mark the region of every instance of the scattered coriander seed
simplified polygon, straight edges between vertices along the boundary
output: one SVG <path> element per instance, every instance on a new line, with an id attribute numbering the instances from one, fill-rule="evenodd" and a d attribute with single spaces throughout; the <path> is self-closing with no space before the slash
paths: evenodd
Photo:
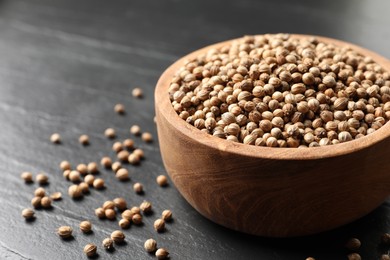
<path id="1" fill-rule="evenodd" d="M 95 174 L 99 172 L 98 165 L 96 162 L 90 162 L 89 164 L 88 162 L 87 169 L 88 173 L 91 174 Z"/>
<path id="2" fill-rule="evenodd" d="M 347 255 L 348 259 L 349 260 L 361 260 L 361 258 L 360 254 L 356 253 L 352 253 Z"/>
<path id="3" fill-rule="evenodd" d="M 83 195 L 82 191 L 80 187 L 78 185 L 74 184 L 75 185 L 71 185 L 68 189 L 68 193 L 71 198 L 76 199 L 81 198 Z"/>
<path id="4" fill-rule="evenodd" d="M 107 209 L 104 211 L 105 213 L 106 218 L 110 220 L 114 220 L 116 218 L 116 214 L 115 210 L 111 209 Z"/>
<path id="5" fill-rule="evenodd" d="M 151 239 L 146 240 L 144 244 L 144 246 L 145 250 L 149 253 L 153 253 L 152 252 L 156 251 L 157 247 L 157 243 L 154 239 L 150 238 Z"/>
<path id="6" fill-rule="evenodd" d="M 130 154 L 129 153 L 127 150 L 123 150 L 121 151 L 117 154 L 117 158 L 121 161 L 124 162 L 128 162 L 128 158 Z"/>
<path id="7" fill-rule="evenodd" d="M 121 215 L 123 219 L 132 220 L 132 218 L 135 213 L 134 213 L 130 210 L 126 210 L 124 211 L 123 211 Z"/>
<path id="8" fill-rule="evenodd" d="M 105 185 L 104 180 L 100 178 L 98 178 L 94 180 L 93 183 L 93 187 L 96 189 L 103 189 Z"/>
<path id="9" fill-rule="evenodd" d="M 140 157 L 136 154 L 134 152 L 130 154 L 129 155 L 127 159 L 130 164 L 135 165 L 139 164 L 140 160 Z"/>
<path id="10" fill-rule="evenodd" d="M 77 183 L 81 181 L 81 177 L 80 172 L 76 170 L 72 170 L 69 174 L 69 180 L 73 182 L 73 183 Z"/>
<path id="11" fill-rule="evenodd" d="M 50 197 L 51 199 L 55 201 L 63 199 L 62 198 L 62 193 L 60 192 L 55 192 L 51 194 Z"/>
<path id="12" fill-rule="evenodd" d="M 143 141 L 149 143 L 153 141 L 153 139 L 152 134 L 148 132 L 144 132 L 141 137 Z"/>
<path id="13" fill-rule="evenodd" d="M 44 197 L 46 193 L 45 189 L 41 187 L 39 187 L 34 191 L 34 195 L 37 197 Z"/>
<path id="14" fill-rule="evenodd" d="M 119 104 L 119 103 L 115 105 L 114 108 L 115 112 L 119 114 L 125 114 L 125 108 L 123 104 Z"/>
<path id="15" fill-rule="evenodd" d="M 138 182 L 134 184 L 133 187 L 134 191 L 139 194 L 143 193 L 143 185 L 140 183 Z"/>
<path id="16" fill-rule="evenodd" d="M 79 143 L 85 146 L 85 145 L 89 145 L 89 136 L 84 134 L 80 136 L 79 139 Z"/>
<path id="17" fill-rule="evenodd" d="M 91 243 L 87 244 L 84 248 L 84 250 L 83 250 L 87 257 L 92 257 L 96 255 L 97 251 L 97 246 L 95 245 L 96 244 Z"/>
<path id="18" fill-rule="evenodd" d="M 141 88 L 136 87 L 136 88 L 133 89 L 132 92 L 133 97 L 140 98 L 143 96 L 143 92 Z"/>
<path id="19" fill-rule="evenodd" d="M 137 125 L 133 125 L 132 127 L 131 125 L 130 132 L 130 133 L 137 136 L 141 135 L 141 128 Z"/>
<path id="20" fill-rule="evenodd" d="M 386 246 L 390 245 L 390 234 L 388 233 L 384 233 L 381 237 L 381 243 L 384 245 L 388 245 Z"/>
<path id="21" fill-rule="evenodd" d="M 88 184 L 89 186 L 93 186 L 93 184 L 95 177 L 91 174 L 89 174 L 84 177 L 84 182 Z"/>
<path id="22" fill-rule="evenodd" d="M 141 209 L 138 207 L 135 206 L 131 208 L 130 211 L 131 212 L 133 213 L 131 214 L 140 214 L 141 213 Z"/>
<path id="23" fill-rule="evenodd" d="M 87 221 L 82 221 L 79 225 L 80 230 L 84 233 L 90 233 L 92 229 L 92 225 L 91 222 L 86 220 Z"/>
<path id="24" fill-rule="evenodd" d="M 62 226 L 57 229 L 57 233 L 61 238 L 66 239 L 71 237 L 72 235 L 73 229 L 69 226 Z"/>
<path id="25" fill-rule="evenodd" d="M 101 165 L 105 167 L 106 168 L 110 168 L 112 163 L 112 162 L 111 158 L 107 157 L 103 157 L 101 160 Z"/>
<path id="26" fill-rule="evenodd" d="M 56 133 L 53 133 L 50 138 L 50 141 L 53 143 L 57 144 L 61 143 L 61 138 L 60 134 Z"/>
<path id="27" fill-rule="evenodd" d="M 112 128 L 107 128 L 104 132 L 104 134 L 107 138 L 112 139 L 116 137 L 116 134 L 114 129 Z"/>
<path id="28" fill-rule="evenodd" d="M 111 233 L 111 238 L 115 243 L 119 244 L 124 242 L 125 238 L 125 236 L 123 232 L 119 230 L 116 230 Z"/>
<path id="29" fill-rule="evenodd" d="M 172 218 L 172 214 L 171 210 L 164 210 L 162 213 L 162 219 L 165 221 L 170 221 Z"/>
<path id="30" fill-rule="evenodd" d="M 131 150 L 134 149 L 134 141 L 131 139 L 125 139 L 123 142 L 123 146 L 127 149 Z"/>
<path id="31" fill-rule="evenodd" d="M 69 178 L 71 170 L 65 170 L 63 173 L 63 177 L 68 180 L 69 180 Z"/>
<path id="32" fill-rule="evenodd" d="M 165 227 L 165 221 L 162 219 L 159 219 L 155 220 L 154 224 L 154 228 L 157 232 L 161 232 L 164 231 Z"/>
<path id="33" fill-rule="evenodd" d="M 159 186 L 163 187 L 167 185 L 168 183 L 167 177 L 164 175 L 159 175 L 156 179 L 157 182 Z"/>
<path id="34" fill-rule="evenodd" d="M 48 183 L 48 176 L 44 173 L 39 173 L 38 175 L 37 173 L 36 180 L 39 184 L 44 185 Z"/>
<path id="35" fill-rule="evenodd" d="M 115 198 L 113 201 L 118 211 L 123 211 L 127 208 L 127 204 L 124 198 Z"/>
<path id="36" fill-rule="evenodd" d="M 113 245 L 114 241 L 110 238 L 105 238 L 102 242 L 103 247 L 107 250 L 109 250 L 113 249 Z"/>
<path id="37" fill-rule="evenodd" d="M 130 227 L 130 221 L 126 219 L 122 218 L 118 223 L 118 224 L 122 229 L 126 229 Z"/>
<path id="38" fill-rule="evenodd" d="M 76 168 L 76 169 L 80 174 L 84 175 L 88 174 L 88 168 L 86 164 L 80 163 L 82 164 L 78 164 Z"/>
<path id="39" fill-rule="evenodd" d="M 380 260 L 390 260 L 390 255 L 388 254 L 382 254 L 380 258 Z"/>
<path id="40" fill-rule="evenodd" d="M 140 205 L 139 209 L 140 208 L 144 213 L 150 213 L 152 210 L 152 205 L 151 203 L 147 201 L 143 201 Z"/>
<path id="41" fill-rule="evenodd" d="M 34 208 L 38 208 L 41 207 L 41 197 L 34 197 L 31 201 L 31 203 Z"/>
<path id="42" fill-rule="evenodd" d="M 109 209 L 115 209 L 115 203 L 112 201 L 105 201 L 102 206 L 102 207 L 104 210 Z"/>
<path id="43" fill-rule="evenodd" d="M 105 214 L 105 210 L 103 208 L 99 207 L 100 208 L 95 209 L 95 215 L 100 219 L 104 219 L 106 217 Z"/>
<path id="44" fill-rule="evenodd" d="M 356 238 L 352 238 L 348 240 L 345 246 L 348 250 L 352 251 L 356 251 L 361 247 L 361 243 L 359 239 Z"/>
<path id="45" fill-rule="evenodd" d="M 142 222 L 142 216 L 139 214 L 137 213 L 133 215 L 131 220 L 132 220 L 133 223 L 137 225 L 140 225 Z"/>
<path id="46" fill-rule="evenodd" d="M 142 158 L 140 159 L 144 158 L 144 153 L 142 149 L 138 148 L 134 150 L 133 153 L 134 154 L 138 156 L 140 157 L 138 158 Z"/>
<path id="47" fill-rule="evenodd" d="M 27 183 L 29 183 L 33 182 L 33 176 L 31 172 L 24 172 L 21 174 L 21 178 Z"/>
<path id="48" fill-rule="evenodd" d="M 114 172 L 117 172 L 122 166 L 120 162 L 117 161 L 113 163 L 111 167 Z"/>
<path id="49" fill-rule="evenodd" d="M 71 164 L 67 161 L 63 160 L 65 161 L 61 161 L 60 166 L 60 167 L 63 171 L 68 170 L 72 169 L 71 168 Z"/>
<path id="50" fill-rule="evenodd" d="M 22 211 L 22 216 L 27 220 L 32 220 L 35 216 L 34 217 L 35 213 L 32 209 L 28 208 L 24 209 Z"/>
<path id="51" fill-rule="evenodd" d="M 116 152 L 117 153 L 118 153 L 123 150 L 123 146 L 121 142 L 117 141 L 119 142 L 115 142 L 112 147 L 112 150 Z"/>
<path id="52" fill-rule="evenodd" d="M 169 253 L 166 249 L 162 248 L 161 248 L 157 249 L 157 250 L 155 254 L 157 258 L 157 259 L 161 260 L 159 259 L 167 259 L 169 255 Z"/>
<path id="53" fill-rule="evenodd" d="M 123 168 L 119 169 L 116 173 L 116 178 L 121 181 L 125 181 L 129 180 L 129 173 L 127 169 Z"/>
<path id="54" fill-rule="evenodd" d="M 306 260 L 315 260 L 315 258 L 311 257 L 307 257 Z"/>
<path id="55" fill-rule="evenodd" d="M 78 185 L 82 192 L 82 193 L 86 194 L 84 193 L 89 193 L 89 185 L 85 182 L 80 182 L 82 183 L 78 183 L 80 184 Z"/>
<path id="56" fill-rule="evenodd" d="M 51 208 L 52 204 L 51 206 L 52 201 L 50 197 L 44 196 L 46 197 L 42 197 L 41 200 L 41 205 L 42 207 L 48 209 L 46 208 Z"/>

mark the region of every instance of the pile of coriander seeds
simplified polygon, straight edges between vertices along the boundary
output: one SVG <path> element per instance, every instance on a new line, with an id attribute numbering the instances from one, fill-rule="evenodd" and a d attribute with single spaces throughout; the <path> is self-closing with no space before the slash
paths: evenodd
<path id="1" fill-rule="evenodd" d="M 270 35 L 246 36 L 222 47 L 213 49 L 188 61 L 180 68 L 172 79 L 169 88 L 169 95 L 173 108 L 182 119 L 204 132 L 230 141 L 259 146 L 278 147 L 312 147 L 336 144 L 357 139 L 374 132 L 384 125 L 390 119 L 390 74 L 371 58 L 363 56 L 347 46 L 343 47 L 322 42 L 315 38 L 300 38 L 284 34 Z"/>

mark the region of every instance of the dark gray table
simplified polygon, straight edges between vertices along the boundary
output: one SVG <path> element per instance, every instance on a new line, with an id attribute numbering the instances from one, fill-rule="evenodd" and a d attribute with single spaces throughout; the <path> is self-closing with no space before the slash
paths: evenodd
<path id="1" fill-rule="evenodd" d="M 371 214 L 347 226 L 322 234 L 305 238 L 273 239 L 255 237 L 228 230 L 205 219 L 189 206 L 172 185 L 162 189 L 155 184 L 155 177 L 164 172 L 157 142 L 149 145 L 136 138 L 136 144 L 145 150 L 146 158 L 139 167 L 128 166 L 132 173 L 132 182 L 119 183 L 110 171 L 102 170 L 100 174 L 107 182 L 107 190 L 93 191 L 82 200 L 75 202 L 65 194 L 69 183 L 64 180 L 57 164 L 65 158 L 74 164 L 99 160 L 103 155 L 114 156 L 111 144 L 102 134 L 105 128 L 114 127 L 118 133 L 117 141 L 131 136 L 127 130 L 134 123 L 155 135 L 153 93 L 156 81 L 164 69 L 179 57 L 202 46 L 248 34 L 284 32 L 322 35 L 350 41 L 390 58 L 390 1 L 293 1 L 285 0 L 263 1 L 177 1 L 133 1 L 19 0 L 0 2 L 0 149 L 0 259 L 83 259 L 82 247 L 89 242 L 100 244 L 102 239 L 117 227 L 117 222 L 97 220 L 93 212 L 103 201 L 120 196 L 125 197 L 130 205 L 135 205 L 146 199 L 154 203 L 154 215 L 144 218 L 144 227 L 133 226 L 125 232 L 127 244 L 116 248 L 115 252 L 107 253 L 99 246 L 99 259 L 154 259 L 143 250 L 143 242 L 150 237 L 155 237 L 159 245 L 169 249 L 172 259 L 303 259 L 311 255 L 319 259 L 346 259 L 347 251 L 343 249 L 343 243 L 351 236 L 359 237 L 363 244 L 360 251 L 364 259 L 375 259 L 388 249 L 378 246 L 380 234 L 389 230 L 390 204 L 386 202 Z M 52 210 L 38 210 L 36 221 L 26 223 L 20 215 L 22 209 L 29 206 L 33 191 L 38 184 L 26 185 L 19 178 L 21 171 L 44 172 L 50 175 L 49 191 L 61 191 L 64 195 L 63 200 L 55 203 Z M 94 225 L 94 233 L 87 236 L 76 230 L 74 240 L 64 242 L 56 236 L 55 229 L 61 225 L 71 225 L 77 230 L 78 222 L 90 218 Z M 156 234 L 151 224 L 165 207 L 173 210 L 175 220 L 167 226 L 167 233 Z M 52 132 L 60 132 L 63 138 L 63 145 L 54 145 L 47 141 Z M 145 184 L 144 196 L 135 195 L 131 187 L 137 180 Z M 131 88 L 141 86 L 145 93 L 144 100 L 131 98 Z M 124 103 L 128 112 L 125 116 L 116 115 L 112 109 L 116 103 Z M 77 141 L 78 136 L 85 133 L 90 136 L 91 145 L 83 148 Z"/>

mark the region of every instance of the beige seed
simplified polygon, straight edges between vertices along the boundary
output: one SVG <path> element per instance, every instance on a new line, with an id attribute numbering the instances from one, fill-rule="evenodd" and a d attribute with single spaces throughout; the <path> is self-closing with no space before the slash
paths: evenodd
<path id="1" fill-rule="evenodd" d="M 143 219 L 141 215 L 137 213 L 133 215 L 131 220 L 132 220 L 133 223 L 137 225 L 140 225 L 142 223 L 142 219 Z"/>
<path id="2" fill-rule="evenodd" d="M 122 166 L 120 162 L 117 161 L 113 163 L 111 167 L 114 172 L 117 172 Z"/>
<path id="3" fill-rule="evenodd" d="M 142 149 L 137 148 L 137 149 L 134 150 L 133 153 L 134 154 L 138 156 L 138 157 L 142 159 L 143 157 L 144 159 L 144 153 Z"/>
<path id="4" fill-rule="evenodd" d="M 100 178 L 96 178 L 98 179 L 95 179 L 93 183 L 93 187 L 96 189 L 103 189 L 105 185 L 104 180 Z"/>
<path id="5" fill-rule="evenodd" d="M 161 248 L 157 249 L 157 250 L 155 254 L 157 258 L 157 259 L 161 260 L 159 259 L 167 259 L 169 255 L 169 253 L 166 249 L 162 248 Z"/>
<path id="6" fill-rule="evenodd" d="M 133 97 L 140 98 L 142 98 L 143 94 L 143 93 L 142 89 L 137 87 L 138 88 L 134 88 L 132 91 L 132 93 Z"/>
<path id="7" fill-rule="evenodd" d="M 68 180 L 69 180 L 69 178 L 71 170 L 65 170 L 63 173 L 63 177 Z"/>
<path id="8" fill-rule="evenodd" d="M 168 184 L 168 180 L 166 176 L 164 175 L 159 175 L 156 179 L 158 185 L 162 187 L 166 186 Z"/>
<path id="9" fill-rule="evenodd" d="M 92 225 L 90 221 L 86 220 L 84 221 L 82 221 L 79 225 L 80 230 L 84 233 L 90 233 L 92 229 Z"/>
<path id="10" fill-rule="evenodd" d="M 99 207 L 100 208 L 95 209 L 95 214 L 99 219 L 103 219 L 107 216 L 105 216 L 105 212 L 103 208 Z"/>
<path id="11" fill-rule="evenodd" d="M 82 192 L 82 193 L 86 194 L 84 193 L 89 193 L 89 185 L 85 182 L 80 182 L 82 183 L 78 183 L 80 184 L 78 185 L 80 189 Z"/>
<path id="12" fill-rule="evenodd" d="M 48 183 L 48 176 L 44 173 L 39 173 L 38 175 L 37 173 L 36 180 L 40 185 L 44 185 Z"/>
<path id="13" fill-rule="evenodd" d="M 111 238 L 115 243 L 119 244 L 124 242 L 125 238 L 125 236 L 123 232 L 119 230 L 116 230 L 111 233 Z"/>
<path id="14" fill-rule="evenodd" d="M 165 221 L 170 221 L 172 218 L 172 212 L 169 210 L 164 210 L 162 213 L 162 219 Z"/>
<path id="15" fill-rule="evenodd" d="M 114 241 L 110 238 L 105 238 L 102 242 L 103 247 L 107 250 L 111 250 L 113 249 L 113 245 Z"/>
<path id="16" fill-rule="evenodd" d="M 139 194 L 142 194 L 143 192 L 143 185 L 140 183 L 138 182 L 134 184 L 133 187 L 134 191 Z"/>
<path id="17" fill-rule="evenodd" d="M 140 214 L 141 213 L 141 209 L 138 207 L 135 206 L 131 208 L 130 211 L 134 214 Z"/>
<path id="18" fill-rule="evenodd" d="M 72 235 L 73 229 L 69 226 L 62 226 L 57 229 L 57 233 L 61 238 L 66 239 L 71 237 Z"/>
<path id="19" fill-rule="evenodd" d="M 109 209 L 115 209 L 115 203 L 112 201 L 105 201 L 102 206 L 102 207 L 104 210 Z"/>
<path id="20" fill-rule="evenodd" d="M 31 201 L 31 203 L 34 208 L 38 208 L 41 207 L 41 197 L 34 197 Z"/>
<path id="21" fill-rule="evenodd" d="M 61 138 L 60 134 L 56 133 L 53 133 L 50 138 L 50 140 L 52 143 L 59 144 L 61 143 Z"/>
<path id="22" fill-rule="evenodd" d="M 90 162 L 89 164 L 88 162 L 87 169 L 88 173 L 93 174 L 95 174 L 99 172 L 98 165 L 96 162 Z"/>
<path id="23" fill-rule="evenodd" d="M 134 149 L 134 141 L 131 139 L 125 139 L 123 142 L 123 146 L 127 149 L 131 150 Z"/>
<path id="24" fill-rule="evenodd" d="M 131 125 L 130 132 L 130 133 L 137 136 L 141 135 L 141 128 L 137 125 L 133 125 L 132 127 Z"/>
<path id="25" fill-rule="evenodd" d="M 76 168 L 76 169 L 80 174 L 84 175 L 88 174 L 88 169 L 87 165 L 83 164 L 78 164 Z"/>
<path id="26" fill-rule="evenodd" d="M 122 168 L 120 169 L 116 172 L 116 178 L 121 181 L 125 181 L 129 180 L 129 173 L 127 169 Z"/>
<path id="27" fill-rule="evenodd" d="M 79 139 L 79 143 L 83 145 L 84 145 L 84 146 L 89 144 L 89 136 L 84 134 L 80 136 Z"/>
<path id="28" fill-rule="evenodd" d="M 77 183 L 81 181 L 81 177 L 80 172 L 76 170 L 72 170 L 69 174 L 69 180 L 73 182 L 73 183 Z"/>
<path id="29" fill-rule="evenodd" d="M 31 172 L 24 172 L 21 174 L 21 178 L 27 183 L 29 183 L 33 182 L 33 176 Z"/>
<path id="30" fill-rule="evenodd" d="M 112 163 L 112 162 L 111 158 L 107 157 L 103 157 L 101 160 L 101 165 L 105 167 L 106 168 L 110 168 Z"/>
<path id="31" fill-rule="evenodd" d="M 127 150 L 123 150 L 121 151 L 117 154 L 117 158 L 121 161 L 124 162 L 128 162 L 128 158 L 130 154 L 129 153 Z"/>
<path id="32" fill-rule="evenodd" d="M 154 224 L 154 228 L 157 232 L 161 232 L 164 231 L 165 227 L 165 221 L 162 219 L 159 219 L 155 220 Z"/>
<path id="33" fill-rule="evenodd" d="M 126 219 L 121 219 L 118 223 L 118 224 L 122 229 L 126 229 L 130 227 L 130 221 Z"/>
<path id="34" fill-rule="evenodd" d="M 97 246 L 95 244 L 91 243 L 85 246 L 83 250 L 87 257 L 94 257 L 96 255 L 97 251 Z"/>
<path id="35" fill-rule="evenodd" d="M 27 220 L 31 220 L 35 218 L 35 213 L 32 209 L 28 208 L 24 209 L 22 211 L 22 216 Z"/>
<path id="36" fill-rule="evenodd" d="M 126 219 L 130 221 L 135 213 L 134 213 L 130 210 L 126 210 L 124 211 L 123 211 L 121 215 L 123 219 Z"/>
<path id="37" fill-rule="evenodd" d="M 147 201 L 143 201 L 140 205 L 139 209 L 140 208 L 144 213 L 150 213 L 152 210 L 152 205 L 151 203 Z"/>
<path id="38" fill-rule="evenodd" d="M 149 238 L 151 239 L 146 240 L 144 244 L 144 246 L 145 250 L 149 253 L 151 253 L 155 251 L 156 251 L 157 247 L 157 242 L 153 239 Z"/>
<path id="39" fill-rule="evenodd" d="M 347 255 L 348 259 L 349 260 L 361 260 L 361 256 L 357 253 L 352 253 Z"/>
<path id="40" fill-rule="evenodd" d="M 115 198 L 113 201 L 115 205 L 116 208 L 120 211 L 122 211 L 126 209 L 127 208 L 127 204 L 124 198 Z"/>
<path id="41" fill-rule="evenodd" d="M 60 167 L 63 171 L 68 170 L 72 169 L 71 168 L 71 164 L 67 161 L 63 160 L 65 161 L 61 161 L 60 166 Z"/>
<path id="42" fill-rule="evenodd" d="M 84 177 L 84 182 L 88 184 L 90 186 L 92 186 L 95 178 L 93 175 L 89 174 Z"/>
<path id="43" fill-rule="evenodd" d="M 152 134 L 148 132 L 144 132 L 143 134 L 142 132 L 142 137 L 141 137 L 143 141 L 149 143 L 153 141 L 153 139 Z"/>
<path id="44" fill-rule="evenodd" d="M 140 156 L 139 156 L 133 152 L 133 153 L 130 154 L 127 159 L 128 159 L 128 162 L 133 165 L 135 165 L 139 164 L 140 160 Z"/>
<path id="45" fill-rule="evenodd" d="M 52 201 L 50 197 L 44 196 L 46 197 L 42 197 L 41 200 L 41 205 L 42 207 L 48 209 L 46 208 L 51 208 Z"/>
<path id="46" fill-rule="evenodd" d="M 118 153 L 123 150 L 123 144 L 120 142 L 115 142 L 112 147 L 112 150 L 116 152 L 117 153 Z"/>
<path id="47" fill-rule="evenodd" d="M 107 219 L 112 220 L 114 220 L 116 218 L 116 214 L 115 210 L 111 209 L 106 209 L 104 212 Z"/>
<path id="48" fill-rule="evenodd" d="M 114 111 L 119 114 L 125 114 L 125 106 L 122 104 L 119 103 L 114 106 Z"/>
<path id="49" fill-rule="evenodd" d="M 78 185 L 74 184 L 75 185 L 71 185 L 68 189 L 68 193 L 71 198 L 76 199 L 81 198 L 83 195 L 82 191 L 80 187 Z"/>
<path id="50" fill-rule="evenodd" d="M 55 201 L 63 199 L 62 198 L 62 193 L 60 192 L 55 192 L 51 194 L 50 197 L 51 199 Z"/>
<path id="51" fill-rule="evenodd" d="M 107 138 L 112 139 L 116 137 L 116 133 L 114 129 L 112 128 L 107 128 L 104 132 L 104 134 Z"/>
<path id="52" fill-rule="evenodd" d="M 34 191 L 34 195 L 37 197 L 44 197 L 46 193 L 45 189 L 41 187 L 39 187 Z"/>

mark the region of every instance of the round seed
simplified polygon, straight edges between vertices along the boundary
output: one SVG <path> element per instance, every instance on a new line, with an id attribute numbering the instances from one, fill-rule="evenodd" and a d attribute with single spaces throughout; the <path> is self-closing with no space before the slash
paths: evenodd
<path id="1" fill-rule="evenodd" d="M 26 220 L 32 220 L 35 216 L 34 217 L 35 213 L 32 209 L 28 208 L 24 209 L 23 208 L 22 215 Z"/>
<path id="2" fill-rule="evenodd" d="M 76 168 L 76 169 L 80 174 L 85 175 L 88 173 L 88 169 L 87 165 L 83 164 L 78 164 Z"/>
<path id="3" fill-rule="evenodd" d="M 121 215 L 123 219 L 127 219 L 127 220 L 131 221 L 133 216 L 135 213 L 134 213 L 130 210 L 126 210 L 124 211 L 123 211 Z"/>
<path id="4" fill-rule="evenodd" d="M 93 184 L 95 177 L 93 175 L 89 174 L 84 177 L 84 182 L 88 184 L 89 186 L 93 186 Z"/>
<path id="5" fill-rule="evenodd" d="M 121 163 L 117 161 L 118 162 L 114 162 L 111 167 L 114 172 L 116 172 L 122 167 Z"/>
<path id="6" fill-rule="evenodd" d="M 123 104 L 119 104 L 119 103 L 115 105 L 114 108 L 115 112 L 119 114 L 125 114 L 125 106 Z"/>
<path id="7" fill-rule="evenodd" d="M 93 183 L 93 187 L 96 189 L 103 189 L 105 184 L 103 179 L 99 178 L 98 178 L 94 180 Z"/>
<path id="8" fill-rule="evenodd" d="M 51 194 L 50 197 L 51 199 L 55 201 L 63 199 L 62 198 L 62 193 L 60 192 L 55 192 Z"/>
<path id="9" fill-rule="evenodd" d="M 137 136 L 141 135 L 141 128 L 137 125 L 133 125 L 132 127 L 131 125 L 130 132 L 130 133 Z"/>
<path id="10" fill-rule="evenodd" d="M 89 193 L 89 185 L 85 182 L 80 182 L 82 183 L 78 183 L 80 184 L 78 185 L 82 192 L 82 193 L 86 194 L 84 193 Z"/>
<path id="11" fill-rule="evenodd" d="M 105 216 L 105 211 L 104 209 L 100 207 L 100 208 L 95 209 L 95 214 L 99 219 L 103 219 L 107 216 Z"/>
<path id="12" fill-rule="evenodd" d="M 172 212 L 169 210 L 164 210 L 162 213 L 162 219 L 165 221 L 170 221 L 172 218 Z"/>
<path id="13" fill-rule="evenodd" d="M 87 169 L 88 173 L 93 174 L 95 174 L 99 172 L 98 165 L 96 162 L 90 162 L 89 164 L 88 162 Z"/>
<path id="14" fill-rule="evenodd" d="M 143 193 L 143 186 L 142 184 L 137 182 L 137 184 L 136 182 L 133 186 L 134 191 L 139 194 Z"/>
<path id="15" fill-rule="evenodd" d="M 107 157 L 103 157 L 101 160 L 101 165 L 105 167 L 106 168 L 110 168 L 112 163 L 112 162 L 111 158 Z"/>
<path id="16" fill-rule="evenodd" d="M 111 232 L 111 238 L 115 243 L 119 244 L 124 242 L 125 238 L 125 236 L 123 232 L 119 230 L 118 230 Z"/>
<path id="17" fill-rule="evenodd" d="M 80 230 L 84 233 L 90 233 L 92 229 L 92 225 L 91 222 L 86 220 L 87 221 L 82 221 L 79 225 Z"/>
<path id="18" fill-rule="evenodd" d="M 80 187 L 78 185 L 74 184 L 75 185 L 71 185 L 68 189 L 68 193 L 70 197 L 74 199 L 81 198 L 83 195 L 82 191 Z"/>
<path id="19" fill-rule="evenodd" d="M 139 209 L 140 208 L 144 213 L 150 213 L 152 210 L 152 205 L 151 203 L 147 201 L 143 201 L 140 205 Z"/>
<path id="20" fill-rule="evenodd" d="M 42 207 L 48 209 L 46 208 L 51 208 L 51 204 L 52 202 L 51 198 L 50 198 L 46 196 L 44 197 L 42 197 L 41 200 L 41 205 Z"/>
<path id="21" fill-rule="evenodd" d="M 352 239 L 348 240 L 345 246 L 348 250 L 352 251 L 356 251 L 357 250 L 361 247 L 361 243 L 359 239 L 355 238 L 350 238 Z"/>
<path id="22" fill-rule="evenodd" d="M 140 156 L 139 156 L 133 152 L 133 153 L 130 154 L 127 159 L 130 164 L 135 165 L 139 164 L 140 160 Z"/>
<path id="23" fill-rule="evenodd" d="M 114 241 L 110 238 L 105 238 L 102 242 L 103 247 L 107 250 L 109 250 L 113 249 L 113 245 Z"/>
<path id="24" fill-rule="evenodd" d="M 97 251 L 97 246 L 95 244 L 89 243 L 91 244 L 87 244 L 84 248 L 84 250 L 83 250 L 87 257 L 92 257 L 96 255 Z"/>
<path id="25" fill-rule="evenodd" d="M 67 161 L 63 161 L 60 163 L 60 167 L 63 171 L 67 170 L 70 170 L 71 168 L 71 164 Z"/>
<path id="26" fill-rule="evenodd" d="M 60 134 L 56 133 L 53 133 L 50 138 L 50 140 L 52 143 L 59 144 L 61 143 L 61 138 Z"/>
<path id="27" fill-rule="evenodd" d="M 84 146 L 89 144 L 89 139 L 88 135 L 83 134 L 83 136 L 82 134 L 79 138 L 79 143 L 83 145 L 84 145 Z"/>
<path id="28" fill-rule="evenodd" d="M 167 185 L 168 183 L 167 177 L 164 175 L 159 175 L 156 179 L 157 182 L 159 186 L 163 187 Z"/>
<path id="29" fill-rule="evenodd" d="M 352 253 L 348 255 L 348 260 L 361 260 L 361 256 L 357 253 Z"/>
<path id="30" fill-rule="evenodd" d="M 121 142 L 115 142 L 112 147 L 112 150 L 116 152 L 117 153 L 118 153 L 123 150 L 123 146 Z"/>
<path id="31" fill-rule="evenodd" d="M 121 219 L 118 223 L 118 224 L 121 228 L 126 229 L 130 227 L 130 221 L 126 219 Z"/>
<path id="32" fill-rule="evenodd" d="M 118 159 L 123 162 L 128 162 L 128 158 L 130 154 L 129 153 L 127 150 L 124 150 L 120 151 L 117 155 Z"/>
<path id="33" fill-rule="evenodd" d="M 140 225 L 142 222 L 142 216 L 139 214 L 137 213 L 133 215 L 131 220 L 132 220 L 133 223 L 137 225 Z"/>
<path id="34" fill-rule="evenodd" d="M 69 180 L 69 178 L 71 170 L 65 170 L 63 173 L 64 178 L 68 180 Z"/>
<path id="35" fill-rule="evenodd" d="M 115 210 L 111 209 L 107 209 L 104 211 L 105 213 L 106 218 L 110 220 L 114 220 L 116 218 L 116 214 Z"/>
<path id="36" fill-rule="evenodd" d="M 144 157 L 144 153 L 142 149 L 137 148 L 137 149 L 134 150 L 133 153 L 134 154 L 138 156 L 139 158 L 143 158 Z"/>
<path id="37" fill-rule="evenodd" d="M 156 251 L 157 247 L 157 242 L 153 239 L 149 238 L 151 239 L 146 240 L 144 244 L 144 246 L 145 250 L 149 253 L 151 253 L 155 251 Z"/>
<path id="38" fill-rule="evenodd" d="M 44 185 L 48 183 L 48 177 L 47 175 L 43 173 L 39 173 L 36 177 L 36 180 L 39 184 Z"/>
<path id="39" fill-rule="evenodd" d="M 161 260 L 159 259 L 167 259 L 169 255 L 169 253 L 166 249 L 162 248 L 161 248 L 157 249 L 157 250 L 155 254 L 157 258 L 157 259 Z"/>
<path id="40" fill-rule="evenodd" d="M 123 146 L 127 149 L 131 150 L 134 149 L 134 141 L 131 139 L 125 139 L 123 142 Z"/>
<path id="41" fill-rule="evenodd" d="M 116 137 L 116 133 L 114 129 L 112 128 L 107 128 L 104 132 L 104 134 L 107 138 L 112 139 Z"/>
<path id="42" fill-rule="evenodd" d="M 29 183 L 33 182 L 33 176 L 31 172 L 24 172 L 21 174 L 21 178 L 27 183 Z"/>
<path id="43" fill-rule="evenodd" d="M 115 203 L 112 201 L 105 201 L 102 206 L 102 207 L 104 210 L 109 209 L 115 209 Z"/>
<path id="44" fill-rule="evenodd" d="M 72 236 L 73 229 L 69 226 L 62 226 L 57 229 L 57 233 L 60 237 L 64 239 L 69 238 Z"/>
<path id="45" fill-rule="evenodd" d="M 39 187 L 34 191 L 34 195 L 37 197 L 44 197 L 46 193 L 45 189 L 41 187 Z"/>
<path id="46" fill-rule="evenodd" d="M 73 183 L 77 183 L 81 181 L 81 177 L 80 172 L 76 170 L 72 170 L 69 174 L 69 180 L 73 182 Z"/>
<path id="47" fill-rule="evenodd" d="M 144 132 L 143 134 L 142 132 L 142 137 L 141 137 L 143 141 L 149 143 L 153 141 L 153 139 L 152 134 L 148 132 Z"/>
<path id="48" fill-rule="evenodd" d="M 165 230 L 165 221 L 162 219 L 158 219 L 156 220 L 155 220 L 154 224 L 154 228 L 157 232 L 161 232 Z"/>
<path id="49" fill-rule="evenodd" d="M 120 211 L 122 211 L 126 209 L 127 208 L 127 204 L 124 198 L 115 198 L 113 201 L 115 205 L 116 208 Z"/>
<path id="50" fill-rule="evenodd" d="M 41 197 L 34 197 L 31 201 L 31 203 L 34 208 L 38 208 L 41 207 Z"/>
<path id="51" fill-rule="evenodd" d="M 138 88 L 134 88 L 132 91 L 132 93 L 133 97 L 140 98 L 143 96 L 143 92 L 142 89 L 137 87 Z"/>
<path id="52" fill-rule="evenodd" d="M 127 169 L 122 168 L 120 169 L 116 172 L 116 178 L 120 180 L 120 181 L 124 181 L 129 180 L 129 173 Z"/>

